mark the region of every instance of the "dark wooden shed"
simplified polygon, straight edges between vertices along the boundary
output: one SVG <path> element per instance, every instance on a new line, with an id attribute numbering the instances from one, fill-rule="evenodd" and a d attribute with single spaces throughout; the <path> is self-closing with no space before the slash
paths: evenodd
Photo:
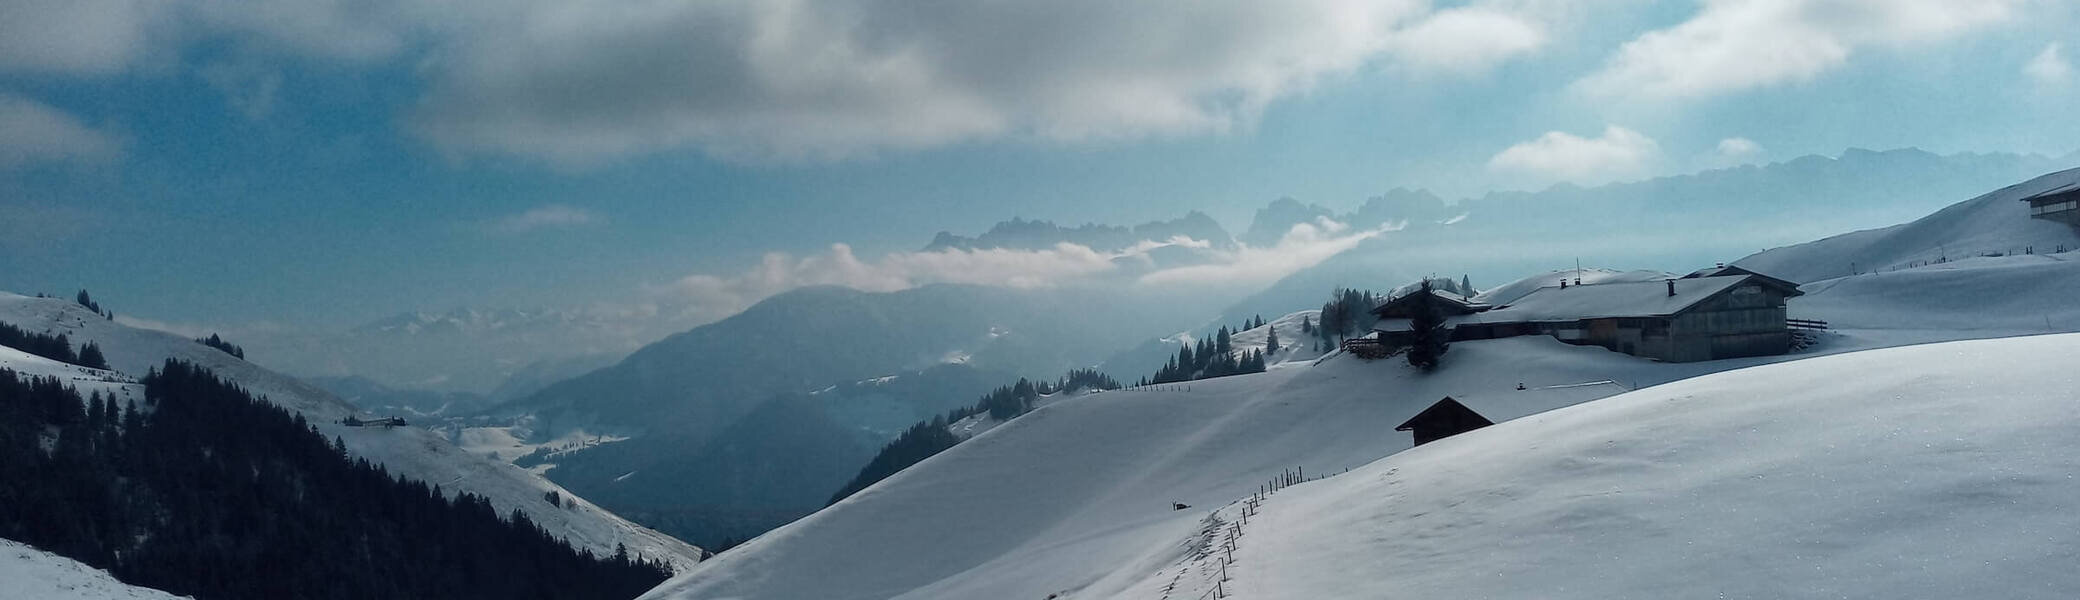
<path id="1" fill-rule="evenodd" d="M 1429 442 L 1488 426 L 1494 423 L 1450 397 L 1445 397 L 1395 428 L 1396 431 L 1413 431 L 1414 445 L 1419 446 Z"/>

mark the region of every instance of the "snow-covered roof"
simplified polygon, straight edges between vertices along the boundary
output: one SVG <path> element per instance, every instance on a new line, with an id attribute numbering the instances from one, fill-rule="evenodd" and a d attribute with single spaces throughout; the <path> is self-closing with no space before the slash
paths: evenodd
<path id="1" fill-rule="evenodd" d="M 2016 185 L 2001 191 L 2015 193 L 2020 200 L 2028 201 L 2044 197 L 2080 191 L 2080 167 L 2047 174 Z"/>
<path id="2" fill-rule="evenodd" d="M 1541 288 L 1508 305 L 1460 319 L 1461 323 L 1489 323 L 1567 321 L 1599 318 L 1665 316 L 1678 313 L 1703 300 L 1751 279 L 1751 275 L 1705 277 L 1673 280 L 1676 294 L 1668 294 L 1668 281 L 1633 282 Z"/>

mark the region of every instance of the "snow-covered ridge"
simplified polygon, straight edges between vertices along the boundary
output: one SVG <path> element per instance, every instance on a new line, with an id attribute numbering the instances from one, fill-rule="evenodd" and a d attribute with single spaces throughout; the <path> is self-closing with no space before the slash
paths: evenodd
<path id="1" fill-rule="evenodd" d="M 42 600 L 174 600 L 187 597 L 173 595 L 156 589 L 134 586 L 119 581 L 105 571 L 11 540 L 0 539 L 0 597 Z"/>
<path id="2" fill-rule="evenodd" d="M 255 394 L 301 414 L 328 437 L 339 437 L 354 454 L 384 465 L 391 472 L 439 486 L 448 491 L 467 491 L 487 497 L 503 513 L 519 507 L 546 530 L 598 555 L 612 555 L 618 545 L 625 545 L 631 553 L 670 561 L 682 570 L 700 559 L 700 549 L 630 522 L 581 499 L 574 508 L 551 508 L 542 497 L 551 490 L 568 497 L 573 494 L 534 473 L 461 450 L 435 432 L 416 427 L 384 428 L 345 427 L 339 421 L 358 412 L 353 406 L 317 388 L 242 360 L 184 337 L 160 331 L 134 328 L 106 319 L 69 300 L 28 297 L 0 292 L 0 320 L 26 329 L 67 334 L 75 344 L 99 343 L 115 372 L 134 379 L 172 358 L 192 362 L 234 381 Z M 5 356 L 17 364 L 32 363 L 16 353 Z"/>
<path id="3" fill-rule="evenodd" d="M 1838 235 L 1811 242 L 1767 250 L 1736 261 L 1741 266 L 1793 281 L 1808 282 L 1860 273 L 1892 271 L 1993 254 L 2051 253 L 2063 250 L 2080 250 L 2080 232 L 2062 223 L 2030 218 L 2030 205 L 2020 199 L 2046 189 L 2080 183 L 2080 167 L 2052 173 L 1960 202 L 1909 223 Z"/>

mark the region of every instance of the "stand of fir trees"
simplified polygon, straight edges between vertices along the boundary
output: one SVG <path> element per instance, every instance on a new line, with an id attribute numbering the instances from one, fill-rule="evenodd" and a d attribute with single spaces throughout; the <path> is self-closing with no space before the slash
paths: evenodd
<path id="1" fill-rule="evenodd" d="M 988 413 L 994 420 L 1005 421 L 1030 412 L 1040 396 L 1080 390 L 1114 390 L 1122 387 L 1117 380 L 1095 369 L 1078 369 L 1069 372 L 1051 384 L 1044 381 L 1034 383 L 1022 377 L 1015 385 L 1000 387 L 984 395 L 976 404 L 950 411 L 945 415 L 917 423 L 883 447 L 857 475 L 829 499 L 826 506 L 836 503 L 908 467 L 952 447 L 962 441 L 947 428 L 951 423 L 972 416 Z"/>
<path id="2" fill-rule="evenodd" d="M 24 379 L 0 369 L 0 534 L 108 571 L 124 582 L 208 600 L 246 598 L 633 598 L 669 576 L 666 566 L 629 557 L 624 550 L 608 558 L 573 549 L 540 528 L 518 509 L 501 516 L 487 499 L 467 493 L 449 497 L 435 486 L 390 475 L 382 467 L 349 456 L 339 439 L 329 443 L 300 417 L 188 363 L 170 361 L 144 379 L 146 404 L 121 406 L 98 393 L 86 398 L 54 379 Z"/>
<path id="3" fill-rule="evenodd" d="M 236 345 L 223 340 L 218 334 L 213 333 L 207 338 L 201 338 L 196 341 L 210 347 L 217 349 L 237 358 L 244 359 L 245 355 L 242 348 Z"/>
<path id="4" fill-rule="evenodd" d="M 1321 307 L 1318 321 L 1310 323 L 1304 322 L 1302 327 L 1316 338 L 1315 346 L 1318 351 L 1326 351 L 1334 348 L 1350 337 L 1367 334 L 1376 320 L 1371 311 L 1381 302 L 1380 296 L 1369 290 L 1338 288 L 1332 295 L 1332 299 Z"/>
<path id="5" fill-rule="evenodd" d="M 1170 358 L 1155 374 L 1138 380 L 1136 385 L 1165 384 L 1251 373 L 1265 372 L 1267 354 L 1276 350 L 1278 342 L 1275 328 L 1268 330 L 1265 349 L 1253 349 L 1237 354 L 1232 344 L 1233 332 L 1267 326 L 1260 316 L 1245 320 L 1245 327 L 1231 330 L 1228 326 L 1221 327 L 1213 337 L 1200 340 L 1194 344 L 1181 344 L 1178 353 Z"/>
<path id="6" fill-rule="evenodd" d="M 102 306 L 92 299 L 89 293 L 85 289 L 81 289 L 75 296 L 75 302 L 81 306 L 85 307 L 108 320 L 113 320 L 113 310 L 104 310 Z"/>

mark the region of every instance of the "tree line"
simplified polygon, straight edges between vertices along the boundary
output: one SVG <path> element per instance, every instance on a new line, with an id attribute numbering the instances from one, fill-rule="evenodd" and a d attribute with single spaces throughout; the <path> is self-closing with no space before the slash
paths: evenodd
<path id="1" fill-rule="evenodd" d="M 245 353 L 241 347 L 223 340 L 218 334 L 213 333 L 207 338 L 199 338 L 194 341 L 196 341 L 210 347 L 217 349 L 237 358 L 244 359 Z"/>
<path id="2" fill-rule="evenodd" d="M 52 334 L 29 331 L 6 323 L 0 323 L 0 346 L 7 346 L 37 356 L 74 365 L 106 370 L 110 368 L 99 346 L 90 341 L 77 352 L 72 349 L 71 341 L 65 333 Z"/>
<path id="3" fill-rule="evenodd" d="M 190 363 L 169 361 L 143 378 L 144 402 L 123 402 L 97 392 L 84 397 L 55 378 L 28 378 L 0 369 L 0 534 L 108 571 L 124 582 L 202 598 L 633 598 L 670 576 L 665 564 L 629 556 L 624 548 L 607 557 L 572 549 L 516 509 L 502 516 L 486 498 L 465 492 L 449 496 L 438 487 L 392 475 L 379 465 L 349 455 L 341 439 L 326 440 L 308 421 Z"/>

